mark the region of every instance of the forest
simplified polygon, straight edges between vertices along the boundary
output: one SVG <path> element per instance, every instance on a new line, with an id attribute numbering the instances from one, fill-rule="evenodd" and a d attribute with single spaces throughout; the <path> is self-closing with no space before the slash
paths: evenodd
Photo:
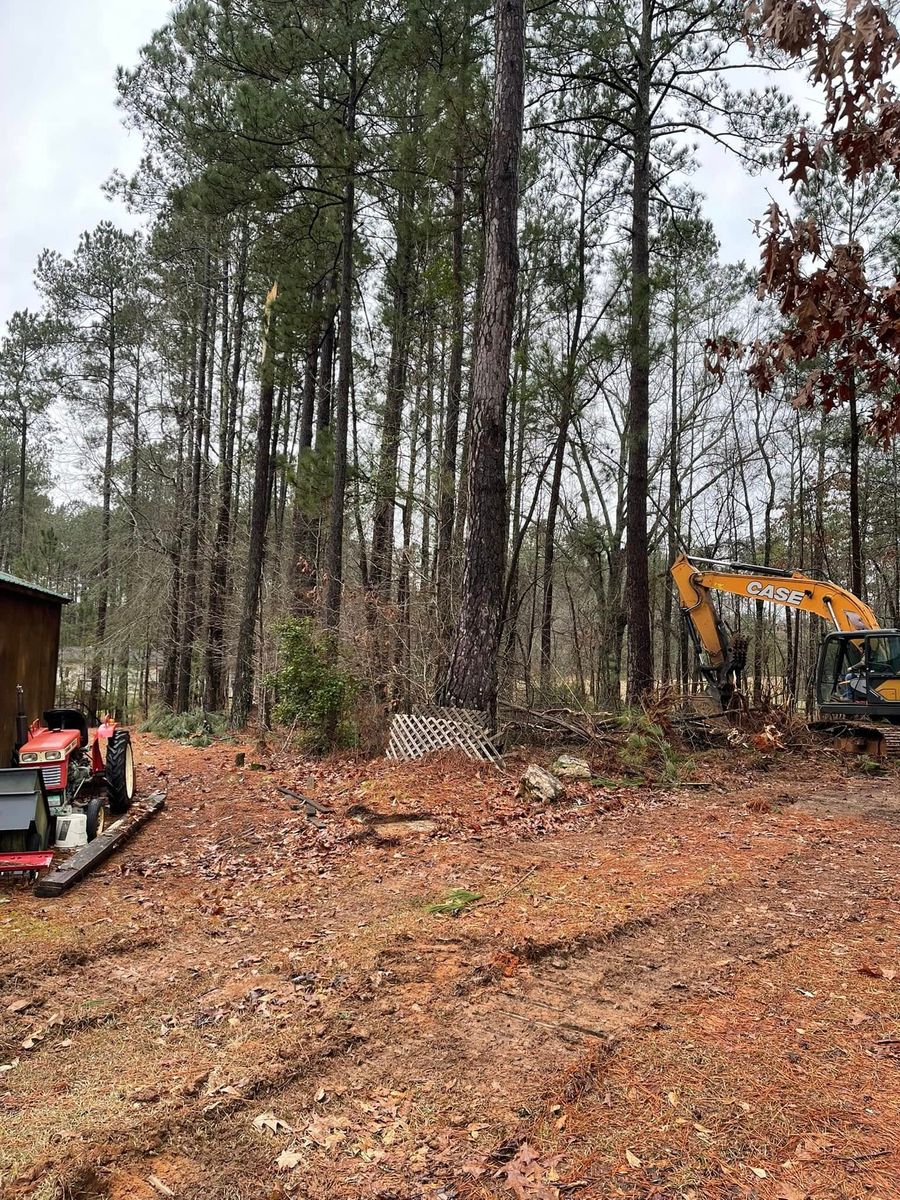
<path id="1" fill-rule="evenodd" d="M 36 256 L 33 302 L 0 320 L 0 751 L 0 941 L 0 1200 L 895 1200 L 900 1194 L 900 445 L 900 31 L 875 0 L 174 0 L 109 81 L 123 161 L 103 163 L 102 221 Z M 89 94 L 38 68 L 10 146 L 42 157 L 45 92 L 72 105 L 84 170 L 51 174 L 18 273 L 58 223 L 106 149 Z M 112 47 L 110 26 L 144 0 L 53 0 L 8 9 L 12 41 Z"/>
<path id="2" fill-rule="evenodd" d="M 117 76 L 121 119 L 144 139 L 140 169 L 126 176 L 111 164 L 105 188 L 138 217 L 136 231 L 103 221 L 71 246 L 46 247 L 34 267 L 40 307 L 9 314 L 0 352 L 0 568 L 72 596 L 64 622 L 63 696 L 132 719 L 156 709 L 225 713 L 232 726 L 311 716 L 334 738 L 377 742 L 386 713 L 434 701 L 495 711 L 499 701 L 611 709 L 660 687 L 696 688 L 693 659 L 667 569 L 680 550 L 714 559 L 796 567 L 851 587 L 888 625 L 900 626 L 900 520 L 895 432 L 900 211 L 891 66 L 898 61 L 898 34 L 880 8 L 860 2 L 840 11 L 792 0 L 598 3 L 459 0 L 178 0 L 168 20 Z M 761 262 L 726 262 L 692 175 L 705 140 L 732 154 L 746 172 L 774 172 L 791 186 L 788 201 L 759 213 Z M 755 701 L 804 707 L 819 633 L 806 617 L 727 600 L 728 621 L 751 636 L 749 674 Z M 812 119 L 796 99 L 798 80 L 814 100 Z M 67 479 L 84 480 L 80 496 L 59 489 Z"/>

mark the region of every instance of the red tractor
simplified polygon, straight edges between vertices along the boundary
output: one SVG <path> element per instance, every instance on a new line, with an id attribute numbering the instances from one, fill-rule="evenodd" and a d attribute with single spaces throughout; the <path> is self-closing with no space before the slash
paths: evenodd
<path id="1" fill-rule="evenodd" d="M 135 788 L 134 754 L 129 732 L 108 716 L 96 729 L 90 730 L 85 715 L 77 709 L 56 708 L 45 711 L 42 718 L 28 725 L 22 688 L 18 688 L 18 707 L 13 767 L 0 771 L 0 850 L 20 859 L 24 853 L 45 853 L 52 841 L 69 847 L 91 841 L 104 829 L 107 806 L 113 815 L 124 814 L 132 804 Z"/>

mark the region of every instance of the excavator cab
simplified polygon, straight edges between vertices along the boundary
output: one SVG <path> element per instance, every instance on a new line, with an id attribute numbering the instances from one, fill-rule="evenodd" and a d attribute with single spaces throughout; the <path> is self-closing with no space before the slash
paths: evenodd
<path id="1" fill-rule="evenodd" d="M 851 717 L 896 718 L 900 715 L 900 631 L 875 629 L 870 631 L 831 633 L 823 640 L 818 657 L 816 687 L 818 706 L 822 715 Z"/>

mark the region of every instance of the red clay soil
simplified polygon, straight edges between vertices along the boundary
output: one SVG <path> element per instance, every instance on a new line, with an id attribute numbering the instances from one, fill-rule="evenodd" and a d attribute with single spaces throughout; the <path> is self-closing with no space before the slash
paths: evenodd
<path id="1" fill-rule="evenodd" d="M 142 737 L 140 790 L 168 789 L 167 808 L 126 847 L 64 898 L 42 901 L 22 885 L 0 884 L 0 1191 L 5 1198 L 107 1200 L 357 1200 L 485 1200 L 601 1200 L 895 1200 L 900 1194 L 900 791 L 896 774 L 866 779 L 835 756 L 785 755 L 773 763 L 712 755 L 697 760 L 692 787 L 661 789 L 573 786 L 564 802 L 544 807 L 516 798 L 517 762 L 504 774 L 446 756 L 408 765 L 265 759 L 261 769 L 237 768 L 232 743 L 199 749 Z M 459 887 L 478 895 L 455 916 L 428 910 Z M 319 814 L 276 790 L 279 783 L 329 809 Z"/>

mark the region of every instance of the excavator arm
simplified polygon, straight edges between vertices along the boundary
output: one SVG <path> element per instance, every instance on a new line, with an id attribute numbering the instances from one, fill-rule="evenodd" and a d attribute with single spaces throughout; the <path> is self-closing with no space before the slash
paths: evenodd
<path id="1" fill-rule="evenodd" d="M 699 656 L 701 672 L 725 708 L 734 688 L 732 677 L 743 668 L 747 642 L 730 637 L 711 598 L 711 591 L 720 591 L 794 610 L 812 613 L 832 623 L 839 632 L 851 632 L 878 629 L 880 624 L 871 608 L 850 592 L 836 584 L 811 578 L 800 572 L 690 558 L 682 554 L 673 563 L 671 573 L 679 594 L 683 613 Z"/>

